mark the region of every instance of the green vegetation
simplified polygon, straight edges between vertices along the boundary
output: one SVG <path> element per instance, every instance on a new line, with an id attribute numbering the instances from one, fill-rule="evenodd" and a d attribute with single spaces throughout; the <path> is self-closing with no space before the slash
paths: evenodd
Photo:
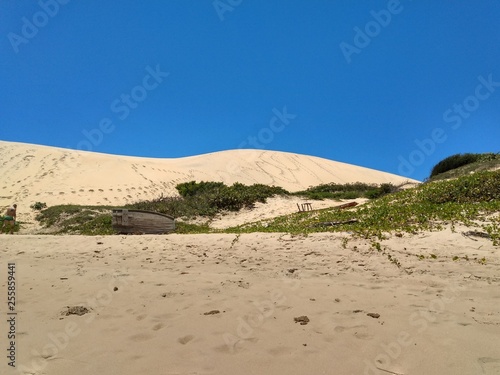
<path id="1" fill-rule="evenodd" d="M 365 198 L 374 199 L 398 190 L 399 189 L 391 184 L 380 184 L 382 185 L 369 184 L 357 182 L 358 183 L 338 184 L 334 183 L 324 184 L 308 188 L 307 190 L 294 193 L 293 195 L 303 196 L 309 199 L 317 200 L 330 199 L 348 199 Z"/>
<path id="2" fill-rule="evenodd" d="M 289 195 L 287 191 L 280 187 L 255 184 L 248 186 L 238 183 L 228 186 L 221 182 L 196 182 L 192 181 L 175 186 L 181 197 L 162 197 L 155 200 L 139 202 L 126 207 L 130 208 L 153 211 L 170 215 L 174 217 L 188 217 L 205 216 L 209 217 L 223 211 L 237 211 L 244 207 L 251 207 L 257 202 L 265 203 L 267 198 L 277 195 Z"/>
<path id="3" fill-rule="evenodd" d="M 335 208 L 296 213 L 234 227 L 223 231 L 211 229 L 208 224 L 194 224 L 189 222 L 189 218 L 203 216 L 209 218 L 218 212 L 252 206 L 256 202 L 265 202 L 267 198 L 277 194 L 288 194 L 284 189 L 257 184 L 250 186 L 235 184 L 231 186 L 209 182 L 180 184 L 178 190 L 183 193 L 181 197 L 161 198 L 153 201 L 141 202 L 127 206 L 130 208 L 148 210 L 165 213 L 181 219 L 176 221 L 177 233 L 204 233 L 221 232 L 230 233 L 265 232 L 284 232 L 296 234 L 330 231 L 349 232 L 353 235 L 371 239 L 373 248 L 378 251 L 383 251 L 378 240 L 382 240 L 391 232 L 401 237 L 405 233 L 415 233 L 425 230 L 441 230 L 446 225 L 454 226 L 461 223 L 471 227 L 481 228 L 497 246 L 500 242 L 500 171 L 482 171 L 452 180 L 429 182 L 410 189 L 387 193 L 394 190 L 393 186 L 380 186 L 376 188 L 381 197 L 373 200 L 366 204 L 349 209 L 339 210 Z M 57 233 L 104 234 L 112 234 L 110 206 L 85 206 L 63 205 L 43 209 L 37 217 L 40 222 Z M 335 185 L 337 191 L 359 192 L 360 184 Z M 335 184 L 331 184 L 308 190 L 313 193 L 328 192 L 326 188 Z M 341 244 L 347 247 L 347 237 Z M 370 191 L 365 189 L 364 194 Z"/>
<path id="4" fill-rule="evenodd" d="M 72 234 L 95 235 L 100 235 L 113 234 L 111 223 L 111 213 L 112 207 L 106 206 L 88 206 L 66 205 L 59 205 L 44 209 L 37 215 L 36 219 L 43 225 L 58 234 Z"/>
<path id="5" fill-rule="evenodd" d="M 184 217 L 191 218 L 199 216 L 211 217 L 222 211 L 236 211 L 244 207 L 250 207 L 256 202 L 265 203 L 267 198 L 279 194 L 290 194 L 285 190 L 279 187 L 256 184 L 249 186 L 237 183 L 230 186 L 217 182 L 202 182 L 198 183 L 194 182 L 179 184 L 177 188 L 182 197 L 164 197 L 154 200 L 140 202 L 126 206 L 125 208 L 145 210 L 168 214 L 174 217 Z M 111 215 L 112 206 L 91 206 L 61 205 L 45 208 L 42 203 L 38 202 L 31 208 L 41 210 L 36 219 L 48 229 L 59 234 L 65 233 L 91 235 L 98 235 L 113 234 Z M 176 221 L 176 233 L 209 233 L 209 225 L 199 225 Z"/>
<path id="6" fill-rule="evenodd" d="M 492 214 L 500 212 L 500 171 L 492 172 L 486 171 L 452 180 L 440 181 L 419 185 L 418 187 L 397 192 L 372 201 L 370 203 L 347 210 L 326 209 L 315 212 L 303 212 L 231 228 L 227 232 L 236 233 L 261 231 L 266 232 L 276 232 L 307 233 L 325 231 L 334 231 L 351 232 L 355 235 L 367 238 L 378 238 L 383 239 L 385 234 L 389 232 L 399 232 L 416 233 L 423 230 L 441 230 L 444 224 L 454 224 L 459 223 L 478 226 L 484 229 L 490 235 L 495 245 L 500 243 L 500 217 Z M 358 220 L 352 223 L 329 226 L 320 225 L 322 223 L 336 223 L 354 220 Z M 487 218 L 492 224 L 485 224 Z"/>
<path id="7" fill-rule="evenodd" d="M 176 221 L 175 226 L 176 224 L 176 228 L 175 232 L 177 233 L 184 234 L 195 234 L 210 233 L 210 229 L 208 225 L 209 224 L 196 224 L 188 223 L 180 221 Z"/>
<path id="8" fill-rule="evenodd" d="M 464 154 L 456 154 L 446 158 L 441 161 L 434 166 L 431 172 L 429 179 L 431 181 L 443 179 L 455 178 L 474 172 L 485 170 L 489 170 L 500 167 L 500 153 L 486 153 L 480 154 L 466 153 Z"/>
<path id="9" fill-rule="evenodd" d="M 47 208 L 47 207 L 46 203 L 42 202 L 36 202 L 29 207 L 34 210 L 40 211 L 45 208 Z"/>
<path id="10" fill-rule="evenodd" d="M 195 181 L 190 181 L 190 182 L 178 184 L 176 188 L 180 195 L 185 198 L 188 197 L 195 197 L 193 196 L 214 192 L 227 187 L 224 183 L 220 182 L 206 182 L 202 181 L 198 183 Z"/>

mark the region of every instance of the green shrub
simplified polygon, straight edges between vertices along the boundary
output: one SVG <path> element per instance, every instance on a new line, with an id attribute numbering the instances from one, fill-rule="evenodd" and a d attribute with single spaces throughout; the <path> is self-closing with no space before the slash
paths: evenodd
<path id="1" fill-rule="evenodd" d="M 198 182 L 192 181 L 175 186 L 181 197 L 163 197 L 153 200 L 139 202 L 126 206 L 130 208 L 153 211 L 171 215 L 177 217 L 213 216 L 219 212 L 224 211 L 237 211 L 244 207 L 251 207 L 257 202 L 265 203 L 267 198 L 276 195 L 286 195 L 290 193 L 280 187 L 255 184 L 249 186 L 239 183 L 235 183 L 230 187 L 221 182 Z"/>
<path id="2" fill-rule="evenodd" d="M 431 172 L 430 177 L 433 177 L 441 173 L 443 173 L 456 168 L 479 161 L 481 157 L 481 154 L 466 153 L 464 154 L 456 154 L 448 157 L 444 159 L 438 163 L 433 167 Z"/>
<path id="3" fill-rule="evenodd" d="M 396 191 L 396 187 L 391 184 L 382 184 L 380 185 L 357 182 L 355 183 L 339 184 L 335 183 L 323 184 L 313 187 L 308 188 L 307 190 L 294 193 L 294 195 L 304 196 L 310 199 L 320 200 L 325 199 L 354 199 L 363 197 L 373 199 L 378 198 L 389 193 Z"/>
<path id="4" fill-rule="evenodd" d="M 177 185 L 176 188 L 180 195 L 185 198 L 208 193 L 212 192 L 216 192 L 221 188 L 225 187 L 225 184 L 221 182 L 208 182 L 200 181 L 202 182 L 189 181 L 191 182 L 182 183 Z"/>
<path id="5" fill-rule="evenodd" d="M 36 202 L 29 207 L 34 210 L 40 211 L 45 208 L 47 208 L 47 207 L 46 203 L 42 202 Z"/>

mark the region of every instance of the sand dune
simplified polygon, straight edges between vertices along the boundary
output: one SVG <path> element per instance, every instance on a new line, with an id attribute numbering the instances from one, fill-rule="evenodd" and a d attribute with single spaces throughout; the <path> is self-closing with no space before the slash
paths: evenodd
<path id="1" fill-rule="evenodd" d="M 233 150 L 175 159 L 162 159 L 121 156 L 78 151 L 44 146 L 1 141 L 0 146 L 0 172 L 2 176 L 8 176 L 0 186 L 0 207 L 17 202 L 20 206 L 20 211 L 37 201 L 50 205 L 71 203 L 76 204 L 91 204 L 120 205 L 146 199 L 151 199 L 161 196 L 176 195 L 175 185 L 192 180 L 201 181 L 221 181 L 230 184 L 237 182 L 248 184 L 259 183 L 280 186 L 290 191 L 297 191 L 319 184 L 333 182 L 339 183 L 358 182 L 399 184 L 409 180 L 407 178 L 375 170 L 305 155 L 272 151 L 254 150 Z"/>

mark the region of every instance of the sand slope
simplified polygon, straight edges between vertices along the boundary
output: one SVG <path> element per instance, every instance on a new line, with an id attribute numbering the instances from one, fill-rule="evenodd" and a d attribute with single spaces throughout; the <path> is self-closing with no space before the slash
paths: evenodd
<path id="1" fill-rule="evenodd" d="M 146 199 L 151 199 L 161 196 L 176 195 L 175 185 L 192 180 L 201 181 L 221 181 L 230 184 L 237 182 L 247 184 L 260 183 L 280 186 L 290 191 L 298 191 L 314 185 L 332 182 L 341 183 L 356 182 L 401 184 L 409 179 L 400 176 L 316 157 L 280 152 L 256 150 L 233 150 L 175 159 L 161 159 L 118 156 L 27 144 L 0 141 L 0 175 L 9 176 L 0 186 L 0 208 L 16 202 L 20 205 L 20 211 L 37 201 L 44 202 L 49 205 L 70 203 L 79 204 L 93 204 L 120 205 Z"/>

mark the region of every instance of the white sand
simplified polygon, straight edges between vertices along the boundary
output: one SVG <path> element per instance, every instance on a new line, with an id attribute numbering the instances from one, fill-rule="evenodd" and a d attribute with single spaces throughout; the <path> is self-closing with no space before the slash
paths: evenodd
<path id="1" fill-rule="evenodd" d="M 486 239 L 473 240 L 448 231 L 386 240 L 381 243 L 386 254 L 378 253 L 367 240 L 350 240 L 344 249 L 341 234 L 317 234 L 304 237 L 279 234 L 131 236 L 107 236 L 103 237 L 3 235 L 0 265 L 4 295 L 6 262 L 16 262 L 18 288 L 17 361 L 22 374 L 131 374 L 288 374 L 429 374 L 500 374 L 500 298 L 499 254 Z M 91 312 L 83 316 L 61 315 L 68 306 L 87 306 Z M 305 326 L 293 321 L 301 315 L 311 320 Z M 400 261 L 401 269 L 388 259 L 388 254 Z M 6 320 L 2 318 L 1 331 L 7 333 Z M 487 262 L 484 266 L 476 260 L 486 256 Z M 6 369 L 4 356 L 2 366 L 7 374 L 17 373 Z M 371 318 L 368 313 L 380 314 L 379 318 Z"/>

